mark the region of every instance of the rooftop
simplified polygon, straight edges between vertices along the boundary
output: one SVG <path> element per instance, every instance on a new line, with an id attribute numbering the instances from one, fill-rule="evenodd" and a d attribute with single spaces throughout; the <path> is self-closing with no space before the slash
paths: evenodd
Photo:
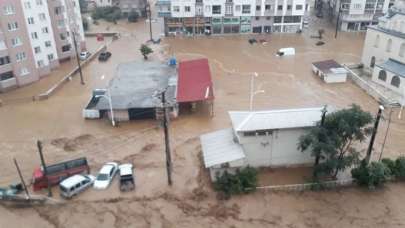
<path id="1" fill-rule="evenodd" d="M 114 78 L 109 83 L 107 89 L 111 96 L 113 109 L 120 109 L 124 110 L 132 108 L 152 108 L 161 106 L 161 100 L 156 96 L 167 88 L 166 97 L 168 103 L 175 104 L 176 82 L 176 69 L 168 66 L 159 62 L 145 62 L 131 62 L 118 65 Z M 96 105 L 96 109 L 101 110 L 105 110 L 109 109 L 109 102 L 105 97 L 101 97 Z"/>
<path id="2" fill-rule="evenodd" d="M 312 63 L 313 65 L 321 71 L 325 73 L 333 72 L 334 73 L 346 73 L 346 70 L 338 63 L 334 60 L 330 60 L 332 59 L 328 60 L 322 61 Z"/>
<path id="3" fill-rule="evenodd" d="M 389 58 L 386 62 L 379 64 L 377 64 L 375 65 L 385 70 L 393 73 L 401 77 L 405 78 L 405 64 L 393 59 Z"/>
<path id="4" fill-rule="evenodd" d="M 262 130 L 280 129 L 297 128 L 302 128 L 315 126 L 317 122 L 321 120 L 322 112 L 325 107 L 318 107 L 314 108 L 310 108 L 292 109 L 280 110 L 258 111 L 230 111 L 229 113 L 232 123 L 233 127 L 236 132 L 242 132 Z"/>
<path id="5" fill-rule="evenodd" d="M 63 186 L 65 186 L 63 187 L 69 188 L 86 179 L 87 178 L 81 175 L 75 175 L 73 176 L 72 176 L 66 179 L 59 184 Z"/>

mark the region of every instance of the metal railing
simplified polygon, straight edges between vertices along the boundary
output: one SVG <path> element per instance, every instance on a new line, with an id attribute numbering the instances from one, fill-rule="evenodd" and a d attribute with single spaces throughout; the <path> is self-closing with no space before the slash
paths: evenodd
<path id="1" fill-rule="evenodd" d="M 341 187 L 345 187 L 350 186 L 354 183 L 354 179 L 346 179 L 344 180 L 326 181 L 322 182 L 306 183 L 300 184 L 282 185 L 278 185 L 266 186 L 256 187 L 257 190 L 272 191 L 302 191 L 320 189 L 331 189 Z"/>

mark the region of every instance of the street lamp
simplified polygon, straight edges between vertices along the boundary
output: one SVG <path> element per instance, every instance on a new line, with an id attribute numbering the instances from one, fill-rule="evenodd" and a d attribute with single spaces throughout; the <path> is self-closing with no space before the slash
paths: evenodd
<path id="1" fill-rule="evenodd" d="M 254 96 L 258 94 L 266 92 L 264 90 L 260 90 L 254 91 L 254 81 L 255 77 L 258 77 L 258 73 L 257 72 L 253 72 L 255 73 L 251 76 L 250 85 L 250 111 L 252 111 L 253 107 L 253 102 Z"/>
<path id="2" fill-rule="evenodd" d="M 109 103 L 111 115 L 111 118 L 112 126 L 116 127 L 114 126 L 116 126 L 114 118 L 114 114 L 112 105 L 112 101 L 110 93 L 108 89 L 106 90 L 106 94 L 100 95 L 96 95 L 95 98 L 103 97 L 107 99 Z"/>

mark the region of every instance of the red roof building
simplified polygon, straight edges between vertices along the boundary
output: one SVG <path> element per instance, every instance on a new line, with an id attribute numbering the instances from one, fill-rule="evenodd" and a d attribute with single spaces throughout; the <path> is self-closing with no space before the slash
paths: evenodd
<path id="1" fill-rule="evenodd" d="M 207 59 L 196 59 L 198 60 L 181 61 L 179 64 L 179 69 L 177 87 L 177 102 L 180 103 L 193 102 L 210 100 L 214 100 L 213 86 L 209 64 Z"/>

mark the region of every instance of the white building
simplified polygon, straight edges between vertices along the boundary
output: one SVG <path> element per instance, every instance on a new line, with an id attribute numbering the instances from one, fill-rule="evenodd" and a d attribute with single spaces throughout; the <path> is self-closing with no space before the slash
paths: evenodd
<path id="1" fill-rule="evenodd" d="M 181 33 L 190 34 L 203 34 L 208 33 L 212 34 L 249 33 L 293 32 L 296 32 L 302 29 L 303 17 L 309 9 L 308 3 L 304 0 L 158 0 L 156 4 L 159 16 L 164 17 L 165 34 L 177 34 Z"/>
<path id="2" fill-rule="evenodd" d="M 377 24 L 378 17 L 383 16 L 388 10 L 395 0 L 331 0 L 329 2 L 331 10 L 330 12 L 334 18 L 335 22 L 339 16 L 339 26 L 340 30 L 345 31 L 365 31 L 368 25 L 373 25 Z"/>
<path id="3" fill-rule="evenodd" d="M 227 170 L 231 172 L 239 168 L 247 166 L 256 167 L 275 167 L 307 165 L 311 164 L 315 161 L 310 152 L 301 152 L 298 148 L 299 137 L 304 134 L 312 127 L 322 119 L 323 107 L 318 108 L 312 108 L 247 112 L 243 111 L 229 112 L 232 123 L 232 129 L 225 129 L 203 135 L 200 138 L 202 146 L 203 156 L 205 167 L 209 169 L 212 180 L 215 180 L 217 172 L 221 172 Z"/>
<path id="4" fill-rule="evenodd" d="M 340 65 L 340 64 L 333 60 L 324 60 L 326 61 L 321 61 L 312 63 L 312 69 L 314 73 L 327 83 L 337 83 L 346 82 L 347 76 L 347 70 Z"/>
<path id="5" fill-rule="evenodd" d="M 371 26 L 368 28 L 361 60 L 364 66 L 364 69 L 372 74 L 372 80 L 377 83 L 405 98 L 405 16 L 405 2 L 402 0 L 398 0 L 395 4 L 384 17 L 379 18 L 379 23 L 375 26 Z"/>

